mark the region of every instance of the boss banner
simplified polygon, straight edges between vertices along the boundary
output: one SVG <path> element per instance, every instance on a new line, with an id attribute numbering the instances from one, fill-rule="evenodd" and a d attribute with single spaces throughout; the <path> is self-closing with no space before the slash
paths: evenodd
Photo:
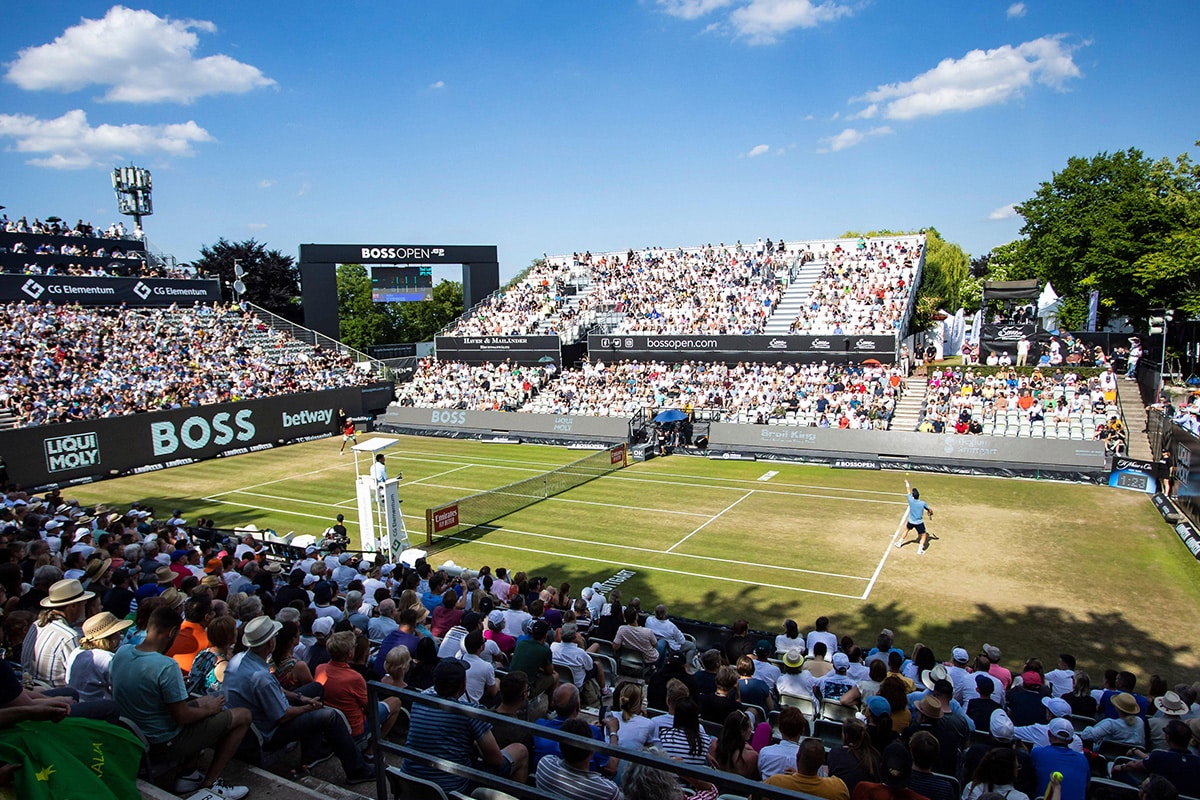
<path id="1" fill-rule="evenodd" d="M 690 335 L 594 334 L 587 337 L 590 358 L 649 360 L 675 362 L 695 359 L 725 361 L 859 361 L 871 358 L 887 363 L 895 361 L 895 338 L 891 336 L 871 335 L 847 336 L 842 334 L 823 336 L 801 335 Z"/>
<path id="2" fill-rule="evenodd" d="M 362 412 L 362 389 L 350 388 L 64 424 L 0 431 L 0 452 L 8 466 L 10 479 L 25 488 L 81 483 L 105 477 L 160 469 L 214 457 L 229 456 L 334 433 L 339 408 L 352 417 Z"/>
<path id="3" fill-rule="evenodd" d="M 558 336 L 482 336 L 442 337 L 435 337 L 435 350 L 439 359 L 460 361 L 473 364 L 510 360 L 522 364 L 549 364 L 561 365 L 561 342 Z"/>
<path id="4" fill-rule="evenodd" d="M 74 304 L 89 306 L 117 306 L 123 304 L 132 307 L 168 306 L 174 304 L 190 306 L 198 302 L 206 304 L 220 301 L 220 286 L 218 280 L 63 276 L 0 274 L 0 302 L 36 301 L 53 303 L 57 305 Z"/>

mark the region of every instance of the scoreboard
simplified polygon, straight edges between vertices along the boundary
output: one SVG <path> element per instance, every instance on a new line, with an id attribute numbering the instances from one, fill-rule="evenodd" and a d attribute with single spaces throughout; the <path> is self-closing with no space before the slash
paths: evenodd
<path id="1" fill-rule="evenodd" d="M 428 266 L 372 266 L 371 271 L 371 283 L 372 301 L 377 303 L 392 302 L 412 302 L 432 299 L 432 268 Z"/>

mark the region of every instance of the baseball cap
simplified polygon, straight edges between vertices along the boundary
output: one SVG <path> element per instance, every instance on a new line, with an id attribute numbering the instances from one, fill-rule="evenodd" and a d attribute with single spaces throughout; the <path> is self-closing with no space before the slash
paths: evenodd
<path id="1" fill-rule="evenodd" d="M 848 657 L 845 653 L 839 652 L 834 654 L 832 660 L 832 664 L 835 669 L 839 670 L 848 669 L 850 662 Z"/>
<path id="2" fill-rule="evenodd" d="M 333 619 L 329 617 L 320 617 L 312 623 L 312 627 L 313 633 L 328 636 L 332 632 L 334 625 Z"/>
<path id="3" fill-rule="evenodd" d="M 890 714 L 891 710 L 890 704 L 888 700 L 878 695 L 874 695 L 866 699 L 866 706 L 872 716 L 880 716 Z"/>
<path id="4" fill-rule="evenodd" d="M 504 612 L 500 610 L 494 610 L 488 614 L 488 619 L 491 624 L 498 626 L 503 625 L 504 621 Z"/>
<path id="5" fill-rule="evenodd" d="M 991 644 L 985 643 L 982 649 L 984 653 L 990 661 L 997 662 L 1001 657 L 1001 652 L 999 648 Z"/>
<path id="6" fill-rule="evenodd" d="M 1022 673 L 1020 675 L 1023 685 L 1032 686 L 1040 686 L 1044 683 L 1041 675 L 1035 671 L 1030 670 Z"/>
<path id="7" fill-rule="evenodd" d="M 315 546 L 308 546 L 305 550 L 305 555 L 315 555 L 318 551 Z"/>
<path id="8" fill-rule="evenodd" d="M 774 646 L 768 639 L 760 639 L 756 645 L 755 652 L 769 654 L 774 652 Z"/>
<path id="9" fill-rule="evenodd" d="M 1070 716 L 1071 712 L 1071 707 L 1065 700 L 1055 697 L 1046 697 L 1041 700 L 1043 706 L 1044 706 L 1057 718 Z"/>
<path id="10" fill-rule="evenodd" d="M 965 663 L 969 661 L 969 655 L 966 649 L 961 647 L 955 647 L 952 651 L 952 658 L 957 663 Z"/>
<path id="11" fill-rule="evenodd" d="M 994 691 L 995 685 L 993 678 L 986 673 L 975 673 L 975 681 L 977 688 L 980 693 L 989 695 Z"/>
<path id="12" fill-rule="evenodd" d="M 1074 729 L 1072 725 L 1068 720 L 1061 718 L 1056 718 L 1049 723 L 1047 730 L 1048 735 L 1053 738 L 1070 741 L 1074 736 Z"/>
<path id="13" fill-rule="evenodd" d="M 533 622 L 530 629 L 530 633 L 536 638 L 537 637 L 545 636 L 549 631 L 550 627 L 548 622 L 539 619 Z"/>
<path id="14" fill-rule="evenodd" d="M 1003 709 L 996 709 L 991 715 L 989 723 L 989 731 L 992 737 L 999 741 L 1011 741 L 1014 735 L 1014 725 L 1011 719 Z"/>

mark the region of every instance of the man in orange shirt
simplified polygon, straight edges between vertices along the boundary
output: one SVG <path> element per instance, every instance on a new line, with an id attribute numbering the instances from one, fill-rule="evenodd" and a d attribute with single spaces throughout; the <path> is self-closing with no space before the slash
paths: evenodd
<path id="1" fill-rule="evenodd" d="M 181 624 L 179 632 L 166 654 L 177 662 L 184 675 L 188 674 L 196 655 L 209 647 L 206 629 L 208 624 L 214 616 L 211 595 L 204 592 L 188 600 L 184 608 L 184 620 Z"/>
<path id="2" fill-rule="evenodd" d="M 348 663 L 355 650 L 356 636 L 352 631 L 341 631 L 328 637 L 326 645 L 331 660 L 318 666 L 314 676 L 315 681 L 324 687 L 323 700 L 325 705 L 341 711 L 346 716 L 352 738 L 359 744 L 370 734 L 365 728 L 368 697 L 366 682 L 362 674 L 350 667 Z M 388 697 L 378 705 L 380 723 L 386 732 L 386 721 L 400 706 L 400 698 Z"/>

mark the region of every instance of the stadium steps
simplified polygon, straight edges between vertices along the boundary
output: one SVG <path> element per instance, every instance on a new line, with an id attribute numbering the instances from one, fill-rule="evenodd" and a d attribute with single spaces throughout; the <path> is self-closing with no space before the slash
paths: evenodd
<path id="1" fill-rule="evenodd" d="M 765 325 L 763 333 L 767 335 L 787 335 L 793 321 L 807 303 L 810 291 L 826 265 L 826 261 L 815 261 L 804 265 L 797 274 L 795 279 L 788 287 L 774 312 Z"/>
<path id="2" fill-rule="evenodd" d="M 1147 414 L 1136 382 L 1118 381 L 1118 400 L 1128 435 L 1129 458 L 1147 461 L 1154 461 L 1147 431 Z"/>
<path id="3" fill-rule="evenodd" d="M 908 378 L 905 393 L 896 406 L 891 423 L 890 430 L 903 431 L 915 431 L 920 421 L 928 383 L 928 378 L 912 376 Z"/>
<path id="4" fill-rule="evenodd" d="M 357 789 L 342 786 L 343 774 L 337 759 L 331 759 L 305 776 L 294 780 L 264 769 L 233 760 L 222 772 L 222 776 L 228 783 L 247 786 L 250 790 L 248 797 L 254 800 L 367 800 L 375 796 L 375 784 L 369 783 L 355 785 Z M 139 779 L 138 787 L 142 800 L 177 800 L 182 797 Z M 388 763 L 399 763 L 399 759 L 388 756 Z M 201 791 L 192 795 L 205 796 Z"/>
<path id="5" fill-rule="evenodd" d="M 0 411 L 0 430 L 5 430 L 18 427 L 19 421 L 17 417 L 8 411 Z"/>

